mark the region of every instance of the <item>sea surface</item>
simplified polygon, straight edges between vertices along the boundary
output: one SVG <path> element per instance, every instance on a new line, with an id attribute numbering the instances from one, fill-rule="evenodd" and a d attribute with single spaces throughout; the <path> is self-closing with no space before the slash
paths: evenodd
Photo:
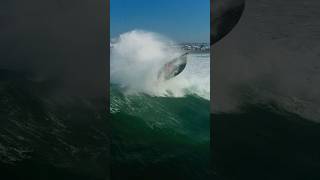
<path id="1" fill-rule="evenodd" d="M 168 88 L 168 93 L 162 93 L 156 94 L 145 92 L 131 93 L 127 94 L 125 89 L 116 84 L 111 84 L 110 95 L 112 133 L 111 131 L 112 143 L 111 147 L 112 167 L 111 174 L 112 179 L 209 179 L 210 175 L 209 167 L 210 155 L 210 103 L 209 99 L 210 81 L 210 59 L 209 54 L 189 54 L 187 58 L 187 65 L 185 70 L 172 80 L 186 82 L 185 86 L 176 86 L 181 94 L 170 93 L 170 90 L 178 90 L 176 89 Z M 170 81 L 170 86 L 175 84 Z"/>

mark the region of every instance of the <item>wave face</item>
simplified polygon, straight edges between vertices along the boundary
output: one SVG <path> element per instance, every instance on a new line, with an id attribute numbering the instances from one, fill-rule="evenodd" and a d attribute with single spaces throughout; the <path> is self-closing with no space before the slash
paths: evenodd
<path id="1" fill-rule="evenodd" d="M 172 48 L 172 41 L 150 32 L 138 31 L 133 31 L 124 34 L 113 41 L 111 52 L 111 74 L 110 103 L 112 134 L 112 144 L 111 149 L 112 161 L 112 179 L 119 179 L 204 179 L 210 179 L 209 167 L 210 121 L 210 110 L 209 91 L 210 87 L 209 54 L 190 54 L 187 58 L 187 65 L 184 71 L 177 76 L 167 81 L 159 82 L 157 79 L 158 71 L 165 63 L 182 53 L 178 49 Z"/>
<path id="2" fill-rule="evenodd" d="M 319 179 L 320 156 L 319 158 L 320 144 L 318 143 L 320 136 L 320 125 L 295 113 L 290 112 L 275 102 L 250 103 L 243 104 L 238 112 L 222 112 L 212 114 L 213 130 L 213 161 L 216 173 L 220 177 L 217 179 L 239 179 L 254 180 L 259 179 L 263 180 L 272 179 L 276 180 L 291 179 Z"/>
<path id="3" fill-rule="evenodd" d="M 109 138 L 109 118 L 104 109 L 104 99 L 92 99 L 87 97 L 71 96 L 64 94 L 57 94 L 54 88 L 56 84 L 51 81 L 34 81 L 26 78 L 26 75 L 23 73 L 0 69 L 0 163 L 1 179 L 10 179 L 14 180 L 23 179 L 34 179 L 55 180 L 59 179 L 80 180 L 102 180 L 109 176 L 108 171 L 110 162 L 109 151 L 110 147 Z"/>
<path id="4" fill-rule="evenodd" d="M 209 149 L 210 143 L 210 101 L 195 95 L 188 95 L 180 98 L 172 97 L 157 97 L 146 94 L 132 95 L 124 95 L 117 85 L 111 88 L 111 111 L 112 143 L 111 147 L 112 167 L 112 179 L 140 179 L 143 177 L 149 179 L 210 179 L 209 168 L 210 153 Z"/>

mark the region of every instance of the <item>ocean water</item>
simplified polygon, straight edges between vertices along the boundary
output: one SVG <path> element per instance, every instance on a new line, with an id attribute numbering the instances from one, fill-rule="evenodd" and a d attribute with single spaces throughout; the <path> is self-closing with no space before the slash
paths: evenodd
<path id="1" fill-rule="evenodd" d="M 179 54 L 179 50 L 167 49 L 165 41 L 154 34 L 145 32 L 131 32 L 120 37 L 111 50 L 111 76 L 110 99 L 111 122 L 112 130 L 111 134 L 112 142 L 111 151 L 112 179 L 209 179 L 210 175 L 209 163 L 210 159 L 210 103 L 209 99 L 210 89 L 210 54 L 189 54 L 187 58 L 187 65 L 183 72 L 168 81 L 160 82 L 155 78 L 160 65 Z M 153 53 L 143 55 L 144 51 Z M 139 43 L 135 43 L 135 39 L 139 39 Z M 142 41 L 146 41 L 139 45 Z M 134 44 L 134 46 L 127 45 Z"/>

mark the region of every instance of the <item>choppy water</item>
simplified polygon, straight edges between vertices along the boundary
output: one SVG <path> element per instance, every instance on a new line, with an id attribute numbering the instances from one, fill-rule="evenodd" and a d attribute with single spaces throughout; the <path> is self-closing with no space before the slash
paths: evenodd
<path id="1" fill-rule="evenodd" d="M 161 172 L 161 176 L 152 179 L 175 179 L 179 177 L 184 177 L 187 179 L 202 179 L 208 176 L 207 172 L 209 167 L 209 142 L 210 137 L 209 114 L 209 101 L 197 96 L 188 96 L 180 98 L 166 97 L 152 97 L 148 95 L 133 96 L 127 97 L 117 92 L 112 92 L 112 103 L 122 110 L 112 113 L 111 117 L 112 131 L 112 165 L 114 172 L 116 178 L 133 177 L 139 178 L 143 177 L 147 177 L 151 178 Z M 190 169 L 186 173 L 185 169 Z M 126 172 L 126 174 L 121 174 L 121 172 Z"/>
<path id="2" fill-rule="evenodd" d="M 111 104 L 112 144 L 112 172 L 114 179 L 123 179 L 127 178 L 134 179 L 144 178 L 157 179 L 209 179 L 209 162 L 210 126 L 210 108 L 209 93 L 210 85 L 209 54 L 192 54 L 188 56 L 188 62 L 185 70 L 180 74 L 169 82 L 172 86 L 171 88 L 166 84 L 168 93 L 151 93 L 145 92 L 127 93 L 127 89 L 123 88 L 118 84 L 111 84 L 110 99 Z M 174 86 L 174 82 L 183 84 Z M 184 92 L 178 95 L 178 91 Z"/>

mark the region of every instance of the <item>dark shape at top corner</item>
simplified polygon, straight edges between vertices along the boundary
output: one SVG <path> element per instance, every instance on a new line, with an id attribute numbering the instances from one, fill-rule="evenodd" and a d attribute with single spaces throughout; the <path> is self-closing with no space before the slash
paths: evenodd
<path id="1" fill-rule="evenodd" d="M 223 38 L 225 36 L 233 29 L 240 19 L 245 7 L 245 0 L 212 0 L 211 3 L 211 20 L 210 24 L 211 28 L 210 41 L 210 45 L 212 45 Z"/>

